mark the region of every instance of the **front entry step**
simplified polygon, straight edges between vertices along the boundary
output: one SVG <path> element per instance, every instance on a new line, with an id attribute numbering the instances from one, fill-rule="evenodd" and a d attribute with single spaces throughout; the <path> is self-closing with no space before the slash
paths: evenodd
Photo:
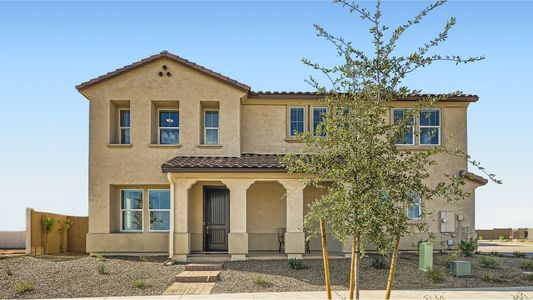
<path id="1" fill-rule="evenodd" d="M 220 270 L 212 270 L 210 271 L 184 271 L 181 273 L 175 276 L 175 281 L 178 282 L 216 282 L 220 273 Z"/>
<path id="2" fill-rule="evenodd" d="M 189 264 L 185 265 L 185 271 L 218 271 L 222 270 L 223 264 L 213 263 L 215 264 L 196 264 L 192 263 L 194 264 Z"/>

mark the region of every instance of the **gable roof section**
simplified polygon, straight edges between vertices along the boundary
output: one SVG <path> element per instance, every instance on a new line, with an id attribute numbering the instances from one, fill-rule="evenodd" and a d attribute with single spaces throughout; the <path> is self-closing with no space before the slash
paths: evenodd
<path id="1" fill-rule="evenodd" d="M 249 92 L 251 88 L 247 85 L 230 78 L 187 60 L 176 55 L 172 54 L 167 51 L 163 51 L 158 54 L 148 57 L 129 65 L 123 67 L 80 84 L 76 86 L 76 90 L 80 91 L 100 83 L 107 80 L 118 76 L 141 67 L 157 60 L 165 58 L 190 68 L 210 77 L 225 83 L 243 91 Z"/>

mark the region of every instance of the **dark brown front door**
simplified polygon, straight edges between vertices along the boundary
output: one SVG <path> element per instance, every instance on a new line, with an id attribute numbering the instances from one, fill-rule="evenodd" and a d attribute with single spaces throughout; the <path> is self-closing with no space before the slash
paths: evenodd
<path id="1" fill-rule="evenodd" d="M 213 187 L 206 187 L 204 190 L 204 243 L 206 251 L 228 251 L 229 218 L 229 190 L 225 188 Z"/>

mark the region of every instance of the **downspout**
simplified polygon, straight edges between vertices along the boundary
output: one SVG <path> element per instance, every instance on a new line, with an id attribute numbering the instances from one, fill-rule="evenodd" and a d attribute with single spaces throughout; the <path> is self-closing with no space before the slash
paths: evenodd
<path id="1" fill-rule="evenodd" d="M 170 218 L 169 239 L 169 260 L 173 260 L 174 246 L 174 240 L 175 222 L 174 217 L 175 219 L 174 205 L 175 207 L 175 201 L 174 197 L 175 193 L 174 187 L 174 183 L 172 179 L 171 172 L 167 173 L 167 178 L 170 184 Z"/>

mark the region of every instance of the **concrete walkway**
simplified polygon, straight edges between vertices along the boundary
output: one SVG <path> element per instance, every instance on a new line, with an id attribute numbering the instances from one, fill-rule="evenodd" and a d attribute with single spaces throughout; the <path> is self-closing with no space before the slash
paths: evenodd
<path id="1" fill-rule="evenodd" d="M 513 300 L 513 295 L 517 295 L 520 292 L 531 298 L 523 298 L 520 300 L 533 299 L 533 286 L 528 287 L 496 288 L 460 289 L 434 290 L 397 290 L 392 292 L 392 299 L 430 299 L 434 300 L 447 299 L 502 299 Z M 193 295 L 173 296 L 113 297 L 87 298 L 78 298 L 85 300 L 91 299 L 102 300 L 146 299 L 163 300 L 193 300 L 204 299 L 208 300 L 223 299 L 256 300 L 283 299 L 283 300 L 292 299 L 326 299 L 325 292 L 281 292 L 279 293 L 250 293 L 228 294 Z M 361 299 L 383 299 L 384 290 L 365 290 L 361 292 Z M 333 292 L 333 299 L 347 299 L 347 290 L 340 292 Z M 438 298 L 443 296 L 445 298 Z"/>

